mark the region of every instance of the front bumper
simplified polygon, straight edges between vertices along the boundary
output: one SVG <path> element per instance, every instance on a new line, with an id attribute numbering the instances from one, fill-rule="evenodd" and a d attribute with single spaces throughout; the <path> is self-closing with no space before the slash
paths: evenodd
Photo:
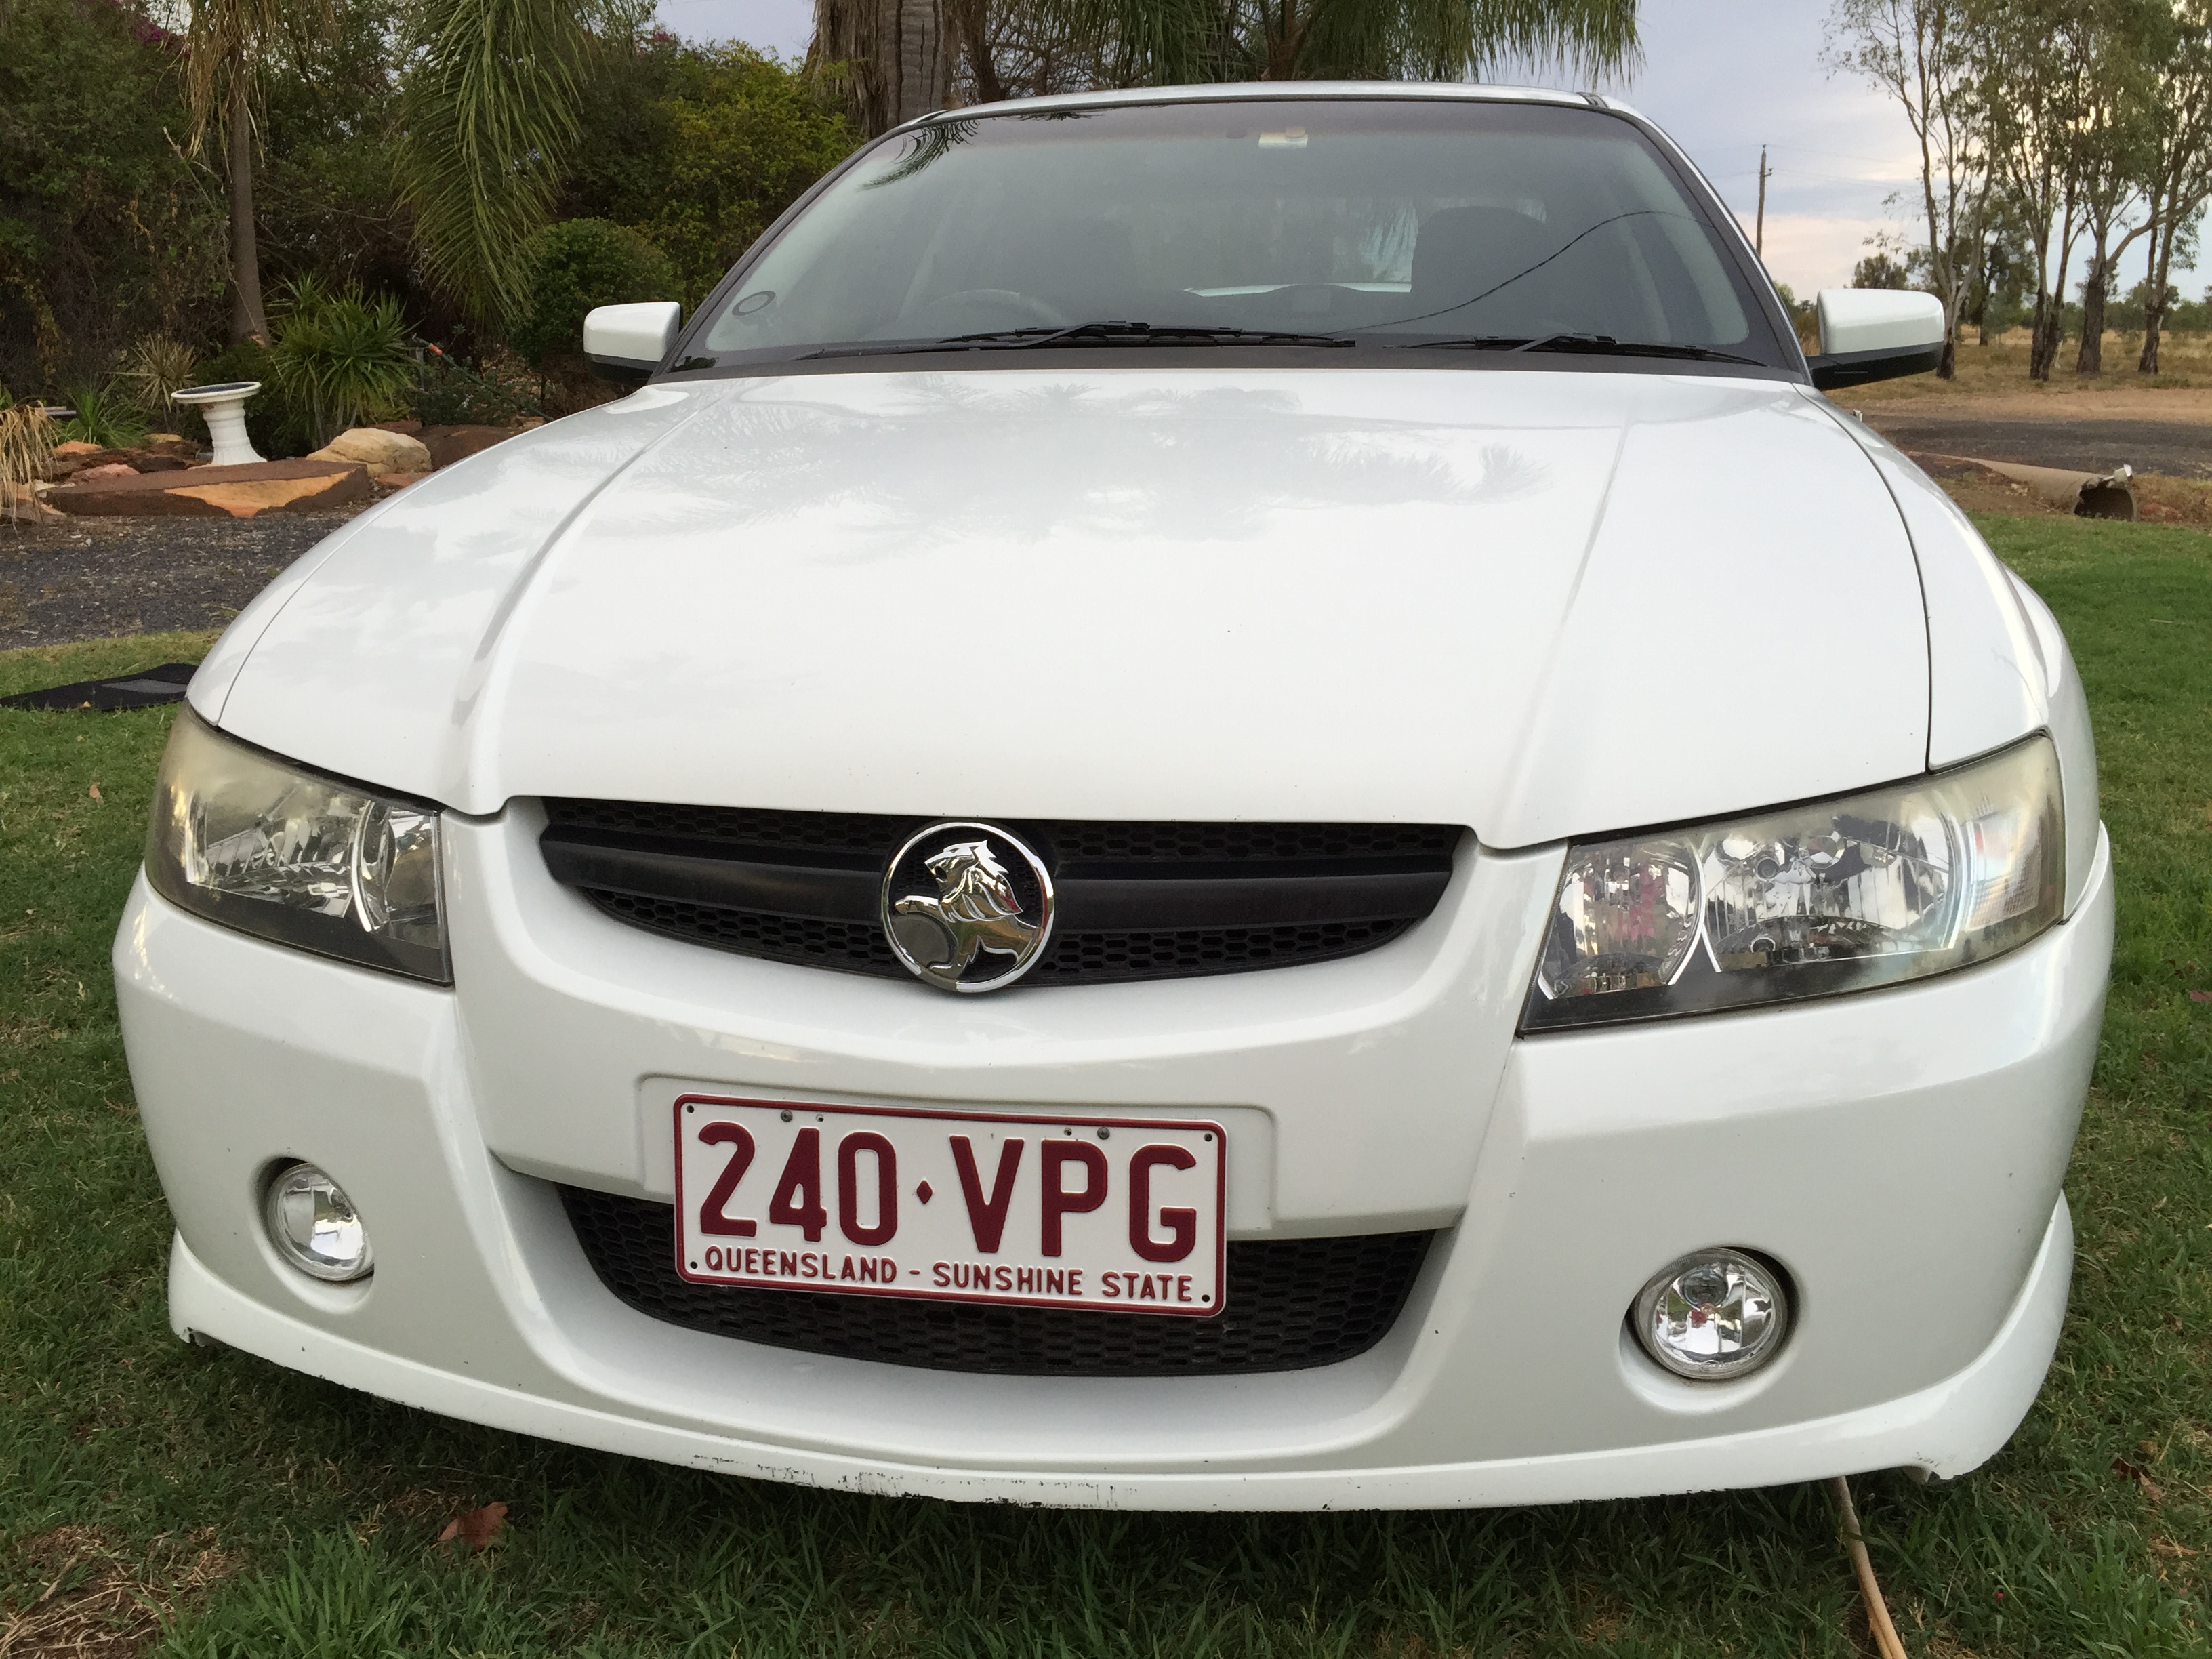
<path id="1" fill-rule="evenodd" d="M 726 957 L 623 931 L 532 886 L 526 823 L 461 825 L 451 854 L 457 992 L 440 991 L 307 957 L 203 923 L 137 886 L 114 953 L 125 1036 L 148 1136 L 178 1225 L 169 1295 L 174 1326 L 383 1396 L 484 1423 L 624 1453 L 851 1490 L 1106 1507 L 1283 1509 L 1498 1504 L 1750 1486 L 1903 1464 L 1956 1475 L 1994 1454 L 2031 1404 L 2057 1342 L 2070 1271 L 2071 1228 L 2059 1188 L 2095 1049 L 2113 926 L 2107 852 L 2070 920 L 2006 958 L 1917 985 L 1753 1012 L 1513 1041 L 1530 908 L 1548 896 L 1558 856 L 1472 857 L 1432 922 L 1371 957 L 1182 987 L 1048 991 L 958 1006 L 909 988 Z M 594 1278 L 551 1182 L 665 1196 L 649 1124 L 670 1078 L 806 1099 L 904 1098 L 1238 1112 L 1230 1218 L 1240 1235 L 1445 1228 L 1393 1334 L 1359 1358 L 1311 1370 L 1238 1377 L 1090 1379 L 955 1375 L 769 1349 L 659 1323 L 619 1304 Z M 1722 1243 L 1759 1249 L 1788 1267 L 1797 1291 L 1797 1328 L 1779 1359 L 1739 1383 L 1693 1385 L 1660 1373 L 1627 1338 L 1622 1316 L 1645 1277 L 1682 1250 Z M 299 1157 L 328 1167 L 352 1193 L 376 1239 L 378 1271 L 359 1286 L 323 1285 L 285 1268 L 260 1234 L 257 1196 L 271 1164 Z M 1394 1190 L 1390 1159 L 1430 1146 Z"/>

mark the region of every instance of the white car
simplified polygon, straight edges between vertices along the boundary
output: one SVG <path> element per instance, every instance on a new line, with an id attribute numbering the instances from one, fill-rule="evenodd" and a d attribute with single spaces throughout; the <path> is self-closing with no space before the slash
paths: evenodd
<path id="1" fill-rule="evenodd" d="M 776 224 L 684 326 L 670 304 L 595 313 L 586 349 L 642 389 L 441 472 L 349 522 L 259 595 L 200 666 L 164 762 L 147 858 L 114 951 L 131 1073 L 176 1229 L 168 1295 L 176 1330 L 435 1412 L 614 1451 L 823 1486 L 1071 1505 L 1273 1509 L 1493 1504 L 1755 1486 L 1902 1465 L 1952 1476 L 1991 1456 L 2031 1405 L 2061 1328 L 2073 1249 L 2062 1182 L 2100 1024 L 2114 907 L 2082 690 L 2053 618 L 1921 472 L 1816 389 L 1932 366 L 1942 323 L 1925 296 L 1830 292 L 1810 362 L 1731 216 L 1680 151 L 1638 115 L 1594 95 L 1364 84 L 1134 91 L 935 114 L 866 147 Z"/>

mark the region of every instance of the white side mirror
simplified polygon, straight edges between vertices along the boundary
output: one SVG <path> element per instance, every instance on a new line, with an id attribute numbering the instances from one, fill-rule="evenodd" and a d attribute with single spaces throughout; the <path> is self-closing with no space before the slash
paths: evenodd
<path id="1" fill-rule="evenodd" d="M 609 379 L 628 381 L 641 380 L 660 365 L 672 346 L 681 322 L 681 307 L 675 301 L 648 301 L 596 307 L 586 316 L 582 331 L 583 351 L 596 370 Z"/>
<path id="2" fill-rule="evenodd" d="M 1940 362 L 1945 327 L 1942 301 L 1933 295 L 1915 291 L 1844 288 L 1820 290 L 1815 301 L 1821 354 L 1810 361 L 1816 386 L 1825 390 L 1936 369 Z"/>

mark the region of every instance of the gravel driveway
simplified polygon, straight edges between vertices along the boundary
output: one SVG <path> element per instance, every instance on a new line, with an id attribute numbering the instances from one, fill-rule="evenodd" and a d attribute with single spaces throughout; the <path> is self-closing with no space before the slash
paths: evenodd
<path id="1" fill-rule="evenodd" d="M 185 518 L 84 518 L 30 527 L 0 524 L 0 648 L 65 642 L 158 630 L 220 629 L 278 572 L 353 516 L 356 508 L 305 514 L 269 514 L 249 520 Z"/>

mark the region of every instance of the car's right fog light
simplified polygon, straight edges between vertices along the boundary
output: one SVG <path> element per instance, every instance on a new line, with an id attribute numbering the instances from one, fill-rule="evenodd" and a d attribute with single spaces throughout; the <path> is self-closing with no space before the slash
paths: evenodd
<path id="1" fill-rule="evenodd" d="M 281 1170 L 269 1186 L 264 1203 L 264 1225 L 272 1243 L 283 1258 L 311 1276 L 331 1282 L 348 1282 L 368 1276 L 374 1266 L 370 1243 L 364 1226 L 349 1198 L 331 1177 L 313 1165 L 300 1163 Z"/>
<path id="2" fill-rule="evenodd" d="M 1773 1358 L 1785 1340 L 1790 1317 L 1788 1297 L 1780 1275 L 1772 1267 L 1735 1249 L 1715 1249 L 1696 1252 L 1669 1265 L 1650 1282 L 1637 1298 L 1631 1317 L 1638 1339 L 1647 1353 L 1668 1371 L 1695 1380 L 1723 1380 L 1743 1376 Z"/>

